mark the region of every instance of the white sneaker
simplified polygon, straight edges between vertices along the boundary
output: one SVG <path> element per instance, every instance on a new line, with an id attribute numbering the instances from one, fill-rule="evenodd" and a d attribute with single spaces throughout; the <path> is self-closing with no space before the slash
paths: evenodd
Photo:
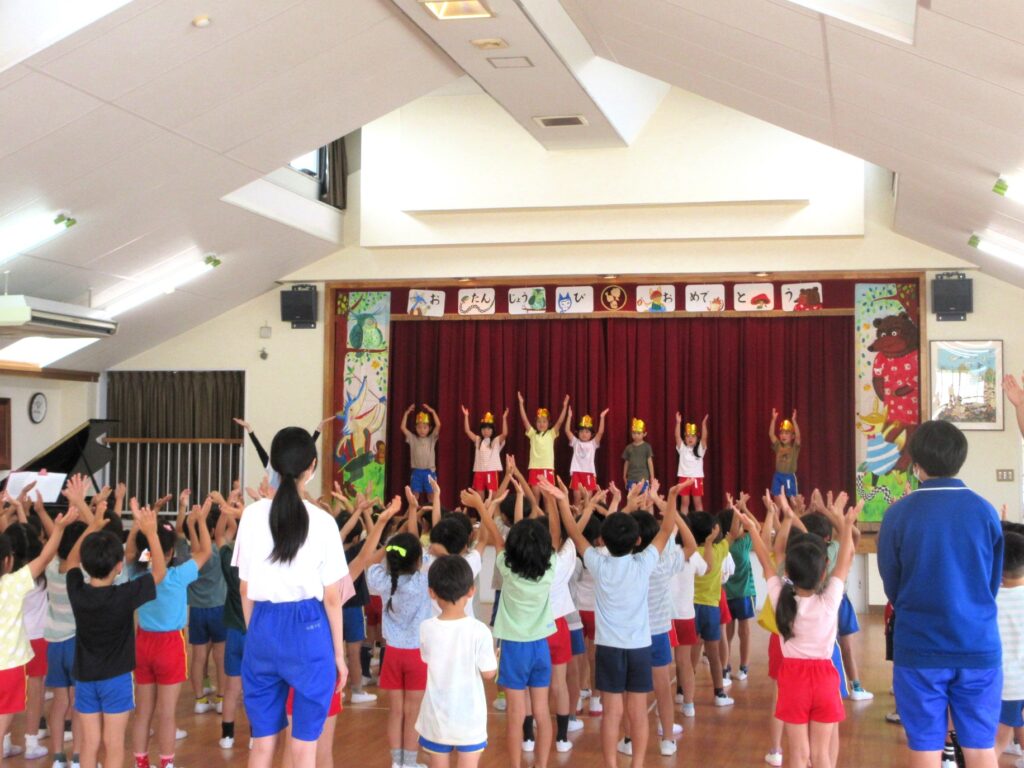
<path id="1" fill-rule="evenodd" d="M 506 698 L 503 694 L 499 694 L 492 703 L 492 706 L 498 711 L 506 711 L 507 707 L 507 703 Z"/>
<path id="2" fill-rule="evenodd" d="M 741 667 L 737 670 L 736 679 L 740 681 L 744 681 L 748 679 L 748 672 Z"/>
<path id="3" fill-rule="evenodd" d="M 522 751 L 528 753 L 534 752 L 535 748 L 535 740 L 528 740 L 524 739 L 522 743 Z"/>
<path id="4" fill-rule="evenodd" d="M 223 696 L 216 696 L 214 700 L 214 705 L 216 713 L 221 714 L 223 713 L 223 702 L 224 704 Z"/>
<path id="5" fill-rule="evenodd" d="M 43 740 L 47 739 L 50 734 L 49 729 L 47 728 L 40 727 L 37 731 L 36 735 L 38 739 Z"/>
<path id="6" fill-rule="evenodd" d="M 49 754 L 49 750 L 44 746 L 37 743 L 34 745 L 30 745 L 26 744 L 24 755 L 24 760 L 34 760 L 45 757 Z"/>
<path id="7" fill-rule="evenodd" d="M 735 703 L 734 699 L 725 695 L 714 696 L 714 705 L 717 707 L 724 707 L 733 705 Z"/>
<path id="8" fill-rule="evenodd" d="M 1023 754 L 1021 749 L 1021 745 L 1016 743 L 1011 742 L 1004 751 L 1004 754 L 1007 754 L 1020 756 Z"/>
<path id="9" fill-rule="evenodd" d="M 573 743 L 567 740 L 563 741 L 560 740 L 555 742 L 555 747 L 557 752 L 561 753 L 565 753 L 571 751 L 573 747 Z"/>
<path id="10" fill-rule="evenodd" d="M 683 733 L 683 726 L 679 724 L 673 723 L 673 736 L 676 737 Z M 659 736 L 663 736 L 663 728 L 659 723 L 657 730 Z"/>
<path id="11" fill-rule="evenodd" d="M 590 716 L 599 716 L 603 714 L 603 709 L 600 698 L 599 696 L 594 696 L 589 700 L 588 711 Z"/>
<path id="12" fill-rule="evenodd" d="M 366 686 L 378 686 L 378 679 L 373 677 L 361 676 L 361 685 L 365 687 Z"/>
<path id="13" fill-rule="evenodd" d="M 64 742 L 69 742 L 73 741 L 73 732 L 70 730 L 64 730 Z"/>
<path id="14" fill-rule="evenodd" d="M 695 702 L 688 703 L 684 702 L 681 706 L 681 712 L 684 717 L 695 717 Z"/>
<path id="15" fill-rule="evenodd" d="M 684 694 L 680 693 L 676 693 L 675 696 L 675 703 L 680 704 L 684 704 L 685 700 Z"/>
<path id="16" fill-rule="evenodd" d="M 660 754 L 664 756 L 671 756 L 677 752 L 677 746 L 675 741 L 671 740 L 660 740 Z"/>
<path id="17" fill-rule="evenodd" d="M 368 693 L 364 691 L 359 691 L 357 692 L 352 692 L 350 699 L 350 704 L 361 704 L 370 703 L 376 701 L 378 697 L 374 694 Z"/>
<path id="18" fill-rule="evenodd" d="M 873 693 L 866 691 L 861 687 L 851 688 L 849 696 L 850 699 L 854 701 L 861 701 L 872 700 L 874 697 Z"/>
<path id="19" fill-rule="evenodd" d="M 10 734 L 8 732 L 3 739 L 3 757 L 8 758 L 18 756 L 22 754 L 24 750 L 20 747 L 12 743 Z"/>
<path id="20" fill-rule="evenodd" d="M 66 762 L 55 759 L 52 764 L 50 768 L 68 768 L 68 764 Z"/>
<path id="21" fill-rule="evenodd" d="M 202 697 L 194 700 L 194 714 L 203 714 L 211 711 L 214 707 L 214 706 L 205 695 Z"/>
<path id="22" fill-rule="evenodd" d="M 182 729 L 176 728 L 175 735 L 175 740 L 182 740 L 188 737 L 188 731 Z"/>
<path id="23" fill-rule="evenodd" d="M 621 739 L 617 745 L 617 751 L 622 754 L 632 756 L 633 751 L 632 748 L 632 742 Z"/>
<path id="24" fill-rule="evenodd" d="M 232 749 L 234 746 L 234 737 L 226 736 L 228 737 L 223 737 L 219 740 L 219 744 L 220 748 L 225 749 Z"/>
<path id="25" fill-rule="evenodd" d="M 44 701 L 49 701 L 53 699 L 54 695 L 53 691 L 49 689 L 45 691 L 44 697 Z"/>
<path id="26" fill-rule="evenodd" d="M 577 732 L 584 729 L 584 725 L 583 721 L 577 718 L 570 718 L 568 725 L 568 732 L 570 733 Z"/>
<path id="27" fill-rule="evenodd" d="M 941 768 L 957 768 L 956 760 L 942 760 L 941 764 Z"/>
<path id="28" fill-rule="evenodd" d="M 765 754 L 764 761 L 771 766 L 782 766 L 783 762 L 783 756 L 781 752 L 771 751 Z"/>
<path id="29" fill-rule="evenodd" d="M 733 683 L 730 677 L 726 676 L 723 676 L 722 687 L 726 689 L 732 686 Z"/>

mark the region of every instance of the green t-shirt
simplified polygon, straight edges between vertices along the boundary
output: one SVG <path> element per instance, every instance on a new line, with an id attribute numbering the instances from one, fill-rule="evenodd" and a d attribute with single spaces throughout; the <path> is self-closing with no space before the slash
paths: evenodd
<path id="1" fill-rule="evenodd" d="M 226 587 L 226 595 L 224 603 L 223 620 L 225 627 L 245 632 L 246 628 L 240 594 L 239 567 L 231 565 L 234 549 L 234 541 L 221 547 L 219 565 L 222 571 Z"/>
<path id="2" fill-rule="evenodd" d="M 499 639 L 520 642 L 529 642 L 546 638 L 555 632 L 555 625 L 550 603 L 550 589 L 555 573 L 557 554 L 552 551 L 547 569 L 539 580 L 532 581 L 513 573 L 507 564 L 504 551 L 496 557 L 496 567 L 502 578 L 502 592 L 494 628 L 494 636 Z"/>
<path id="3" fill-rule="evenodd" d="M 626 475 L 627 482 L 650 480 L 648 461 L 654 456 L 650 444 L 645 441 L 639 444 L 629 443 L 624 450 L 622 456 L 623 460 L 627 462 Z"/>
<path id="4" fill-rule="evenodd" d="M 793 443 L 785 445 L 778 441 L 772 443 L 773 450 L 776 455 L 776 472 L 784 474 L 795 474 L 800 450 L 800 445 Z"/>
<path id="5" fill-rule="evenodd" d="M 555 465 L 554 450 L 555 431 L 551 427 L 543 433 L 539 433 L 532 427 L 525 432 L 530 442 L 529 469 L 548 469 L 553 470 Z"/>
<path id="6" fill-rule="evenodd" d="M 755 597 L 756 591 L 750 561 L 750 554 L 752 547 L 752 541 L 749 534 L 744 534 L 732 544 L 729 551 L 733 558 L 735 565 L 734 574 L 725 582 L 725 590 L 727 599 L 732 599 L 746 597 Z"/>
<path id="7" fill-rule="evenodd" d="M 704 576 L 694 576 L 694 605 L 716 606 L 720 605 L 722 584 L 721 579 L 722 566 L 725 558 L 729 553 L 729 546 L 728 539 L 724 539 L 714 544 L 712 550 L 712 562 L 707 563 L 708 568 Z M 703 544 L 697 549 L 703 555 Z"/>

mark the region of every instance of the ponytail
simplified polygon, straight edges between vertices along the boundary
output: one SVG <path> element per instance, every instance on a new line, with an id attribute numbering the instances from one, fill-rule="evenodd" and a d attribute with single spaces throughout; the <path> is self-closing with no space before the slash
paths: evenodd
<path id="1" fill-rule="evenodd" d="M 288 427 L 279 431 L 272 441 L 270 462 L 272 467 L 282 478 L 272 500 L 269 518 L 269 525 L 274 544 L 269 562 L 288 564 L 294 559 L 307 538 L 309 527 L 309 514 L 299 493 L 296 481 L 316 460 L 315 444 L 307 431 L 298 427 Z"/>
<path id="2" fill-rule="evenodd" d="M 402 532 L 391 538 L 385 547 L 386 563 L 391 582 L 391 587 L 385 608 L 389 612 L 393 612 L 392 602 L 394 595 L 397 590 L 400 576 L 413 573 L 419 568 L 422 557 L 422 546 L 417 536 L 408 532 Z"/>
<path id="3" fill-rule="evenodd" d="M 797 612 L 796 594 L 792 582 L 785 577 L 782 589 L 779 595 L 775 611 L 776 624 L 783 639 L 787 641 L 793 637 L 793 625 Z"/>
<path id="4" fill-rule="evenodd" d="M 815 591 L 820 588 L 827 564 L 827 552 L 825 542 L 817 536 L 809 534 L 803 534 L 795 538 L 791 538 L 786 550 L 785 563 L 786 575 L 783 579 L 783 586 L 778 598 L 775 610 L 776 623 L 783 640 L 788 641 L 794 636 L 794 625 L 798 610 L 796 588 Z"/>

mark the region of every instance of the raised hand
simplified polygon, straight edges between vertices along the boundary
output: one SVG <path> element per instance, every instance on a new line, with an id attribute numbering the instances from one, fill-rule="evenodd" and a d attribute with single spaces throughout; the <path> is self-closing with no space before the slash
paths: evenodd
<path id="1" fill-rule="evenodd" d="M 464 405 L 460 405 L 460 409 L 464 416 L 468 418 L 469 414 L 469 412 L 468 408 Z"/>
<path id="2" fill-rule="evenodd" d="M 682 422 L 682 417 L 681 412 L 677 411 L 676 410 L 675 416 L 675 420 L 677 425 L 680 425 Z"/>
<path id="3" fill-rule="evenodd" d="M 246 421 L 240 418 L 234 417 L 233 422 L 242 428 L 246 433 L 252 433 L 253 430 L 250 424 Z"/>
<path id="4" fill-rule="evenodd" d="M 415 510 L 419 505 L 418 500 L 416 496 L 409 485 L 406 485 L 404 489 L 405 496 L 409 507 Z"/>
<path id="5" fill-rule="evenodd" d="M 1020 407 L 1024 402 L 1024 389 L 1018 381 L 1016 377 L 1008 374 L 1003 377 L 1003 388 L 1007 398 L 1015 408 Z"/>

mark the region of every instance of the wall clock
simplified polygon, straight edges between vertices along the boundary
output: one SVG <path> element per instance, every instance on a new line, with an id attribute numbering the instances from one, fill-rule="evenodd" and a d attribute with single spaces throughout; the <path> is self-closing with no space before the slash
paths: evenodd
<path id="1" fill-rule="evenodd" d="M 41 392 L 37 392 L 30 397 L 29 404 L 29 416 L 32 423 L 37 424 L 41 423 L 46 418 L 48 404 L 47 399 L 45 394 Z"/>

